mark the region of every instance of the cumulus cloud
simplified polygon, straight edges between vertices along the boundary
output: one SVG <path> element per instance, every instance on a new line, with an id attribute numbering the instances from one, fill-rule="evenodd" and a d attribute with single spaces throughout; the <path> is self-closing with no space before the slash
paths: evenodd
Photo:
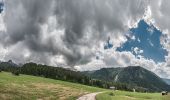
<path id="1" fill-rule="evenodd" d="M 119 37 L 118 33 L 122 33 L 128 28 L 128 24 L 129 20 L 134 22 L 140 18 L 144 12 L 144 2 L 141 0 L 131 0 L 133 1 L 125 0 L 121 1 L 113 0 L 105 0 L 107 1 L 99 0 L 39 0 L 15 0 L 17 1 L 6 0 L 5 3 L 6 7 L 5 11 L 5 15 L 3 19 L 6 27 L 7 32 L 1 32 L 1 38 L 0 40 L 3 46 L 10 48 L 16 46 L 17 49 L 17 44 L 23 45 L 31 54 L 32 56 L 32 52 L 36 53 L 35 58 L 43 58 L 42 62 L 47 61 L 48 56 L 52 55 L 54 56 L 59 55 L 63 55 L 63 57 L 70 66 L 73 66 L 78 63 L 84 63 L 89 62 L 90 57 L 93 53 L 90 48 L 94 45 L 99 41 L 103 41 L 107 37 L 107 33 L 111 33 L 114 37 Z M 56 23 L 50 24 L 48 22 L 51 16 L 55 17 L 54 19 Z M 59 32 L 59 30 L 63 32 L 61 35 Z M 19 58 L 15 61 L 20 61 Z M 47 28 L 45 32 L 44 28 Z M 18 47 L 18 48 L 22 48 L 22 46 Z M 42 26 L 47 25 L 44 27 Z"/>
<path id="2" fill-rule="evenodd" d="M 23 63 L 32 61 L 45 64 L 57 66 L 65 66 L 75 68 L 79 70 L 98 69 L 103 67 L 107 67 L 135 65 L 139 65 L 143 66 L 148 69 L 155 71 L 157 65 L 153 60 L 149 60 L 139 56 L 140 59 L 136 59 L 136 57 L 130 52 L 117 52 L 116 48 L 121 46 L 127 39 L 125 35 L 129 28 L 135 27 L 140 19 L 144 16 L 146 20 L 151 21 L 160 29 L 165 30 L 169 30 L 169 17 L 168 8 L 170 4 L 168 0 L 151 0 L 149 3 L 144 0 L 5 0 L 5 11 L 0 16 L 0 26 L 4 26 L 0 28 L 0 51 L 1 60 L 7 60 L 11 59 L 18 63 Z M 113 44 L 113 48 L 108 50 L 103 50 L 103 46 L 108 37 L 111 37 L 111 43 Z M 165 36 L 160 39 L 162 43 L 166 49 L 170 49 L 166 37 L 170 37 L 169 33 L 167 31 Z M 138 53 L 142 53 L 143 51 L 136 48 L 134 52 Z M 169 57 L 170 56 L 166 57 L 166 62 L 170 62 Z M 165 69 L 162 69 L 164 72 L 167 67 L 162 67 Z M 158 74 L 162 73 L 157 71 Z M 147 7 L 147 13 L 145 12 Z M 148 31 L 152 31 L 150 28 Z M 135 39 L 133 36 L 131 38 Z M 137 39 L 141 42 L 143 41 Z M 169 64 L 164 64 L 165 66 Z M 98 56 L 98 59 L 95 57 Z"/>

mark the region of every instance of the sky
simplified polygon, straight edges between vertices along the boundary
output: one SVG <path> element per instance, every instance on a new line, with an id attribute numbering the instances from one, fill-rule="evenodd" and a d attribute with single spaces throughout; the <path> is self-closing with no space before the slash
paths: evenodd
<path id="1" fill-rule="evenodd" d="M 23 63 L 32 62 L 60 67 L 64 67 L 74 69 L 81 71 L 90 70 L 95 70 L 106 67 L 118 67 L 137 66 L 141 66 L 149 70 L 154 72 L 161 77 L 166 78 L 170 78 L 170 32 L 169 34 L 170 26 L 170 11 L 169 13 L 170 5 L 170 0 L 4 0 L 5 6 L 4 10 L 0 15 L 0 60 L 5 61 L 12 60 L 16 63 Z"/>

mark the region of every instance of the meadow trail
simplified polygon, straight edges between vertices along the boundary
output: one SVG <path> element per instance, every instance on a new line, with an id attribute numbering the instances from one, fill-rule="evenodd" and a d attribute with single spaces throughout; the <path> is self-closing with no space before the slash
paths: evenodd
<path id="1" fill-rule="evenodd" d="M 84 95 L 78 98 L 77 100 L 97 100 L 95 98 L 97 94 L 101 93 L 103 92 L 94 92 L 96 93 L 92 93 Z"/>

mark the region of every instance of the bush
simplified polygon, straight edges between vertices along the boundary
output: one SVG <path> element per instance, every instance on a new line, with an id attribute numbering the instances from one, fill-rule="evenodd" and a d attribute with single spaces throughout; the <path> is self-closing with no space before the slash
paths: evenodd
<path id="1" fill-rule="evenodd" d="M 112 92 L 110 92 L 109 94 L 110 96 L 114 96 L 116 95 Z"/>
<path id="2" fill-rule="evenodd" d="M 19 71 L 15 70 L 17 71 L 12 71 L 12 74 L 16 76 L 19 76 Z"/>

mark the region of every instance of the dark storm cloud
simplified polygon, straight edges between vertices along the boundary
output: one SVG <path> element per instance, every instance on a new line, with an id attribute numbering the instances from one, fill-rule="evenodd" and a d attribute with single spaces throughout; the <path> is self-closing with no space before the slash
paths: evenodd
<path id="1" fill-rule="evenodd" d="M 50 12 L 51 3 L 52 5 L 52 0 L 18 0 L 14 1 L 6 1 L 7 6 L 6 9 L 5 22 L 7 26 L 7 32 L 9 36 L 8 37 L 9 39 L 5 42 L 9 42 L 10 44 L 14 44 L 20 41 L 22 41 L 26 39 L 27 38 L 38 37 L 38 36 L 40 32 L 40 25 L 46 22 L 46 21 L 49 16 L 51 11 Z M 14 2 L 18 1 L 17 2 L 17 3 Z"/>
<path id="2" fill-rule="evenodd" d="M 96 39 L 99 40 L 102 38 L 106 38 L 107 34 L 103 34 L 104 32 L 117 31 L 123 31 L 125 30 L 125 26 L 123 20 L 128 20 L 129 15 L 132 15 L 134 19 L 136 19 L 140 17 L 144 12 L 144 6 L 145 2 L 143 2 L 140 0 L 132 0 L 132 2 L 129 2 L 129 0 L 121 0 L 123 1 L 117 0 L 57 0 L 55 14 L 57 15 L 57 19 L 59 19 L 59 23 L 65 27 L 65 35 L 63 39 L 63 42 L 64 40 L 66 46 L 73 51 L 76 56 L 67 57 L 70 63 L 71 62 L 77 62 L 78 59 L 81 59 L 82 55 L 80 53 L 79 47 L 81 47 L 77 45 L 81 45 L 83 44 L 79 42 L 83 37 L 86 31 L 86 28 L 90 26 L 94 28 L 93 29 L 98 33 L 100 34 L 93 33 L 95 34 L 93 38 L 92 40 Z M 90 39 L 89 43 L 93 42 Z M 99 37 L 95 37 L 95 36 L 97 36 Z"/>
<path id="3" fill-rule="evenodd" d="M 6 10 L 5 21 L 7 32 L 1 35 L 1 40 L 2 44 L 7 46 L 14 45 L 18 43 L 22 42 L 23 45 L 27 47 L 30 52 L 36 52 L 37 56 L 41 55 L 40 57 L 46 59 L 42 61 L 46 61 L 47 55 L 41 56 L 45 53 L 49 53 L 51 57 L 51 55 L 63 55 L 69 65 L 73 66 L 78 63 L 85 63 L 89 62 L 91 57 L 93 53 L 90 51 L 86 51 L 86 53 L 82 53 L 81 50 L 83 47 L 90 48 L 95 42 L 93 41 L 101 41 L 102 39 L 107 37 L 107 35 L 102 33 L 111 32 L 117 32 L 121 32 L 126 30 L 127 21 L 130 19 L 136 20 L 143 15 L 144 11 L 144 4 L 143 0 L 130 0 L 132 1 L 126 0 L 6 0 Z M 57 21 L 59 26 L 55 26 L 65 30 L 65 34 L 61 38 L 64 44 L 61 45 L 56 43 L 53 37 L 46 39 L 42 40 L 42 34 L 41 25 L 46 24 L 49 16 L 56 16 Z M 92 36 L 88 37 L 85 43 L 84 39 L 85 34 Z M 87 28 L 92 29 L 92 33 L 87 33 Z M 62 45 L 66 47 L 66 49 L 62 49 Z M 48 33 L 45 35 L 48 36 Z"/>

